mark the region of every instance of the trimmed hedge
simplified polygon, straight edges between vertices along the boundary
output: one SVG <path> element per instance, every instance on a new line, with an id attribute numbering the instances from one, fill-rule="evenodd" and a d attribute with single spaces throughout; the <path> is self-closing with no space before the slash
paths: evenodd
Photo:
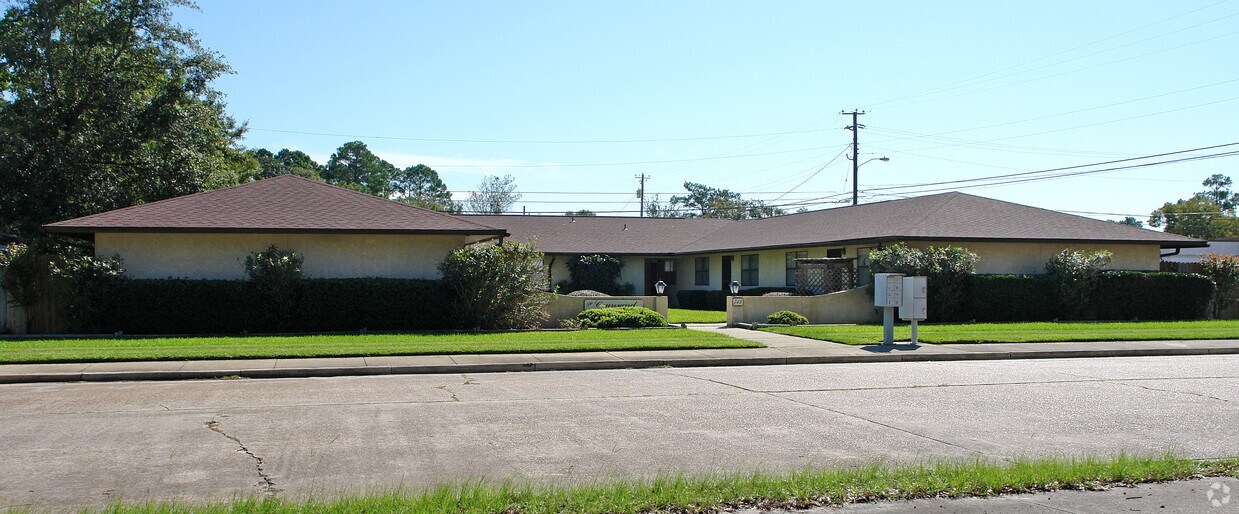
<path id="1" fill-rule="evenodd" d="M 1106 320 L 1153 319 L 1186 320 L 1207 318 L 1215 287 L 1209 278 L 1196 274 L 1153 272 L 1109 271 L 1101 273 L 1098 290 L 1094 294 L 1093 307 L 1096 319 Z"/>
<path id="2" fill-rule="evenodd" d="M 660 327 L 667 326 L 667 321 L 663 316 L 656 312 L 647 308 L 634 306 L 621 306 L 590 309 L 580 312 L 576 317 L 583 328 L 629 328 Z"/>
<path id="3" fill-rule="evenodd" d="M 1172 320 L 1201 319 L 1207 317 L 1214 286 L 1208 278 L 1194 274 L 1128 271 L 1105 271 L 1099 275 L 1097 288 L 1090 301 L 1082 310 L 1081 319 L 1104 320 Z M 977 322 L 1036 321 L 1047 321 L 1064 317 L 1064 311 L 1059 300 L 1057 283 L 1051 275 L 975 275 L 972 280 L 972 295 L 966 309 Z"/>
<path id="4" fill-rule="evenodd" d="M 726 311 L 726 297 L 730 295 L 730 290 L 683 290 L 676 293 L 678 308 L 684 309 Z M 755 287 L 740 290 L 740 296 L 759 296 L 773 292 L 781 292 L 794 293 L 795 289 L 791 287 Z"/>
<path id="5" fill-rule="evenodd" d="M 168 279 L 164 280 L 123 280 L 116 285 L 114 299 L 106 314 L 108 332 L 122 331 L 128 334 L 223 334 L 276 332 L 280 324 L 268 299 L 250 281 Z M 293 332 L 323 332 L 369 330 L 423 330 L 452 328 L 447 287 L 438 281 L 398 279 L 365 278 L 361 279 L 305 279 L 300 282 L 297 301 L 291 310 L 286 327 Z"/>

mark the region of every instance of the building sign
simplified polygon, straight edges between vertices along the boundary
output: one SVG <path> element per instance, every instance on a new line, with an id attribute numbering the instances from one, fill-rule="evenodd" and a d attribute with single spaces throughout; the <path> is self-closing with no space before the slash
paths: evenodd
<path id="1" fill-rule="evenodd" d="M 613 307 L 635 306 L 640 307 L 644 307 L 644 301 L 640 299 L 615 299 L 611 300 L 584 300 L 584 309 L 589 309 Z"/>

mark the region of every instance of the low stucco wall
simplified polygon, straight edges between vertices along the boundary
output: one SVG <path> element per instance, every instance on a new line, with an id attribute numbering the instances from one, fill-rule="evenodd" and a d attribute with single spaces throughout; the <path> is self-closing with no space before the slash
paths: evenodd
<path id="1" fill-rule="evenodd" d="M 141 279 L 181 278 L 238 280 L 244 278 L 243 264 L 246 256 L 274 244 L 280 248 L 297 251 L 304 257 L 304 272 L 308 278 L 349 278 L 372 277 L 417 279 L 432 279 L 440 277 L 436 266 L 452 251 L 471 242 L 468 236 L 446 235 L 360 234 L 226 234 L 204 233 L 100 233 L 96 235 L 95 254 L 101 257 L 119 255 L 129 276 Z"/>
<path id="2" fill-rule="evenodd" d="M 727 325 L 734 325 L 740 323 L 766 323 L 769 315 L 782 310 L 789 310 L 804 315 L 812 324 L 834 324 L 873 323 L 881 321 L 867 290 L 864 287 L 822 295 L 810 296 L 759 296 L 727 297 Z M 743 305 L 733 305 L 733 298 L 743 298 Z"/>
<path id="3" fill-rule="evenodd" d="M 586 302 L 608 301 L 613 300 L 626 301 L 637 300 L 641 302 L 640 306 L 656 311 L 664 317 L 668 317 L 668 296 L 620 296 L 598 297 L 581 297 L 561 295 L 556 295 L 549 303 L 547 307 L 549 317 L 544 326 L 549 327 L 557 327 L 560 320 L 572 318 L 582 311 L 586 309 Z"/>

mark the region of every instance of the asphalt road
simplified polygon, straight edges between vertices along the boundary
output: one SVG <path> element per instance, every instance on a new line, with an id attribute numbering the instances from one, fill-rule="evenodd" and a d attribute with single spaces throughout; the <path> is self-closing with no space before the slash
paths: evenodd
<path id="1" fill-rule="evenodd" d="M 1239 355 L 1211 356 L 858 364 L 326 378 L 0 386 L 0 507 L 60 508 L 104 505 L 115 499 L 225 500 L 236 495 L 269 494 L 290 497 L 424 485 L 465 479 L 555 481 L 587 481 L 605 477 L 747 469 L 786 470 L 811 465 L 845 465 L 876 460 L 905 461 L 943 457 L 986 458 L 1175 450 L 1198 458 L 1239 455 Z"/>

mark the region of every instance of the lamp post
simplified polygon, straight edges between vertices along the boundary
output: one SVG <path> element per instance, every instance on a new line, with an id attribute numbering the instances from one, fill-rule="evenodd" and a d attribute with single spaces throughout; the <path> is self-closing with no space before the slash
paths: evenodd
<path id="1" fill-rule="evenodd" d="M 876 160 L 887 162 L 891 159 L 885 157 L 879 157 L 871 158 L 854 166 L 853 181 L 853 192 L 852 205 L 854 206 L 858 204 L 858 168 L 871 161 Z M 855 164 L 855 157 L 852 159 Z"/>
<path id="2" fill-rule="evenodd" d="M 729 289 L 733 296 L 738 295 L 739 290 L 742 284 L 738 281 L 732 281 L 729 285 Z"/>
<path id="3" fill-rule="evenodd" d="M 667 284 L 663 281 L 659 279 L 654 285 L 657 295 L 663 295 Z"/>

